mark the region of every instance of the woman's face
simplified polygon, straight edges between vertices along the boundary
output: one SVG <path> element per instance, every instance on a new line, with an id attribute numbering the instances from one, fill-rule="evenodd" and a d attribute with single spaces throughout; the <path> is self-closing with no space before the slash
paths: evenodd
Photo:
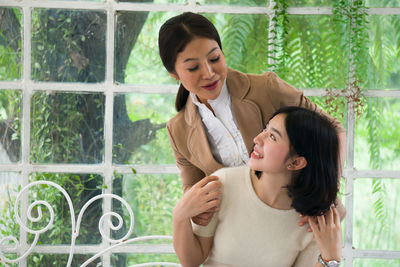
<path id="1" fill-rule="evenodd" d="M 278 114 L 270 120 L 265 129 L 258 135 L 254 139 L 255 145 L 248 164 L 251 169 L 271 173 L 280 173 L 286 171 L 290 160 L 289 154 L 290 150 L 290 144 L 285 127 L 285 120 L 286 114 Z"/>
<path id="2" fill-rule="evenodd" d="M 202 103 L 206 103 L 207 100 L 215 100 L 219 95 L 227 74 L 227 69 L 224 56 L 217 42 L 211 39 L 205 38 L 196 38 L 188 43 L 184 50 L 177 55 L 177 59 L 175 63 L 175 73 L 170 73 L 173 78 L 179 79 L 185 88 L 196 95 Z"/>

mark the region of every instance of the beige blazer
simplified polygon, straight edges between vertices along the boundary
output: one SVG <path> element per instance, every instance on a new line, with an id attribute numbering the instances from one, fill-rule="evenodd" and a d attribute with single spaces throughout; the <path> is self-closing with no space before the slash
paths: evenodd
<path id="1" fill-rule="evenodd" d="M 253 147 L 253 138 L 262 131 L 268 121 L 275 111 L 282 107 L 289 106 L 301 106 L 313 110 L 317 110 L 331 118 L 308 99 L 299 91 L 279 78 L 275 73 L 269 72 L 259 75 L 245 74 L 228 68 L 227 79 L 227 85 L 232 101 L 232 109 L 249 155 Z M 167 130 L 171 146 L 173 150 L 177 165 L 181 172 L 182 186 L 186 188 L 193 185 L 204 177 L 225 166 L 216 161 L 211 152 L 205 129 L 200 116 L 190 97 L 188 97 L 185 107 L 167 123 Z M 335 119 L 332 118 L 336 126 L 342 131 L 344 130 L 340 123 Z"/>

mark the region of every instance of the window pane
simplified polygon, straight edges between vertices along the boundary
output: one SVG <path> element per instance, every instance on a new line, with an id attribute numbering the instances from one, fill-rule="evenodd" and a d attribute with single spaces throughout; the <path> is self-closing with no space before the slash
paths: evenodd
<path id="1" fill-rule="evenodd" d="M 182 196 L 182 191 L 180 179 L 178 175 L 159 175 L 137 174 L 130 174 L 122 175 L 118 174 L 114 179 L 113 184 L 113 193 L 119 195 L 127 201 L 132 209 L 135 217 L 133 236 L 162 235 L 172 235 L 172 210 L 178 200 Z M 124 222 L 130 223 L 129 214 L 124 210 Z M 124 233 L 114 233 L 114 238 L 121 238 L 126 232 Z M 165 239 L 160 241 L 154 241 L 157 243 L 166 243 Z M 114 205 L 120 204 L 113 200 Z"/>
<path id="2" fill-rule="evenodd" d="M 21 78 L 22 66 L 22 27 L 23 29 L 22 13 L 21 9 L 15 8 L 4 8 L 0 7 L 1 16 L 0 35 L 0 80 L 16 80 Z"/>
<path id="3" fill-rule="evenodd" d="M 281 65 L 275 69 L 279 76 L 297 88 L 345 88 L 348 75 L 349 64 L 348 59 L 348 50 L 344 45 L 348 39 L 348 34 L 343 31 L 343 26 L 334 20 L 334 16 L 300 15 L 288 15 L 289 21 L 287 39 L 282 50 L 277 52 L 277 56 L 284 56 L 284 61 L 277 61 Z"/>
<path id="4" fill-rule="evenodd" d="M 39 240 L 40 244 L 58 245 L 63 244 L 71 244 L 71 235 L 72 229 L 70 209 L 66 198 L 59 189 L 50 185 L 35 185 L 30 188 L 28 197 L 30 202 L 41 200 L 48 202 L 54 211 L 54 219 L 53 226 L 40 236 Z M 80 174 L 58 173 L 33 173 L 30 177 L 30 182 L 44 180 L 54 182 L 66 190 L 71 199 L 75 214 L 75 223 L 82 207 L 92 198 L 102 193 L 103 177 L 96 174 Z M 83 215 L 78 238 L 76 240 L 76 244 L 101 244 L 101 237 L 98 226 L 99 219 L 102 215 L 102 199 L 94 202 L 88 207 Z M 38 222 L 29 222 L 28 226 L 32 229 L 38 230 L 43 228 L 49 223 L 50 213 L 46 206 L 42 206 L 43 218 Z M 34 236 L 28 233 L 28 242 L 32 243 Z M 37 209 L 32 209 L 32 215 L 36 215 Z"/>
<path id="5" fill-rule="evenodd" d="M 98 163 L 103 161 L 104 141 L 104 95 L 99 93 L 92 94 L 66 93 L 57 93 L 35 92 L 31 100 L 31 152 L 30 150 L 31 161 L 35 163 Z"/>
<path id="6" fill-rule="evenodd" d="M 32 17 L 32 79 L 39 81 L 80 82 L 84 82 L 95 83 L 104 81 L 105 77 L 105 34 L 107 25 L 105 12 L 83 11 L 76 11 L 56 9 L 34 9 Z"/>
<path id="7" fill-rule="evenodd" d="M 400 215 L 399 205 L 400 207 L 400 180 L 396 179 L 356 179 L 354 186 L 354 228 L 353 232 L 354 248 L 359 249 L 388 250 L 400 250 L 400 223 L 398 219 Z"/>
<path id="8" fill-rule="evenodd" d="M 142 253 L 144 254 L 113 254 L 111 260 L 111 266 L 117 267 L 122 266 L 131 266 L 135 264 L 154 262 L 162 262 L 175 263 L 179 264 L 179 261 L 176 255 L 172 255 L 166 254 L 162 255 L 158 254 L 146 254 Z M 159 266 L 164 266 L 162 265 L 156 265 Z"/>
<path id="9" fill-rule="evenodd" d="M 17 195 L 21 188 L 22 180 L 20 173 L 10 172 L 0 172 L 0 239 L 7 237 L 14 237 L 19 240 L 20 229 L 18 224 L 14 218 L 14 212 L 15 202 Z M 18 258 L 16 254 L 9 253 L 6 252 L 4 256 L 10 259 Z M 11 247 L 16 244 L 9 242 L 4 242 L 6 243 L 0 244 L 0 246 L 5 245 L 10 245 Z"/>
<path id="10" fill-rule="evenodd" d="M 261 6 L 265 7 L 268 6 L 269 2 L 269 0 L 237 0 L 233 1 L 225 0 L 199 0 L 195 2 L 199 3 L 201 5 L 229 5 L 248 6 Z"/>
<path id="11" fill-rule="evenodd" d="M 366 0 L 365 2 L 367 7 L 400 7 L 400 1 L 398 0 Z"/>
<path id="12" fill-rule="evenodd" d="M 142 84 L 176 84 L 176 82 L 167 72 L 163 66 L 159 57 L 158 42 L 158 33 L 159 29 L 164 22 L 171 17 L 180 14 L 176 13 L 149 12 L 147 19 L 143 27 L 139 19 L 145 13 L 141 12 L 119 12 L 117 19 L 117 23 L 118 27 L 116 35 L 116 56 L 115 77 L 116 81 L 121 83 Z M 213 22 L 220 34 L 222 41 L 223 50 L 225 54 L 228 66 L 244 72 L 259 73 L 264 72 L 267 59 L 267 55 L 268 17 L 264 15 L 219 14 L 218 14 L 203 14 Z M 120 39 L 128 34 L 135 35 L 137 30 L 141 31 L 131 53 L 125 47 Z M 126 71 L 124 67 L 127 59 Z M 136 30 L 127 31 L 132 28 Z"/>
<path id="13" fill-rule="evenodd" d="M 369 49 L 370 59 L 366 60 L 367 64 L 367 76 L 363 79 L 367 81 L 364 86 L 371 89 L 400 89 L 400 69 L 399 65 L 400 59 L 400 15 L 389 15 L 381 16 L 375 15 L 369 17 L 370 25 L 369 35 L 370 39 Z"/>
<path id="14" fill-rule="evenodd" d="M 363 108 L 364 110 L 356 122 L 354 150 L 355 150 L 355 165 L 357 169 L 375 169 L 398 170 L 400 166 L 400 145 L 399 141 L 400 125 L 400 99 L 392 98 L 367 98 Z"/>
<path id="15" fill-rule="evenodd" d="M 265 71 L 268 58 L 267 52 L 268 48 L 267 42 L 268 38 L 268 28 L 269 22 L 267 16 L 257 14 L 253 15 L 247 14 L 211 14 L 207 13 L 203 15 L 213 22 L 218 31 L 221 38 L 222 46 L 228 67 L 230 67 L 245 73 L 261 73 Z"/>
<path id="16" fill-rule="evenodd" d="M 0 90 L 0 136 L 1 140 L 0 149 L 0 163 L 16 163 L 20 161 L 21 155 L 21 109 L 22 95 L 20 90 Z"/>
<path id="17" fill-rule="evenodd" d="M 134 93 L 130 94 L 118 95 L 114 98 L 114 113 L 113 162 L 119 164 L 131 163 L 140 164 L 174 164 L 175 162 L 169 142 L 165 125 L 168 120 L 175 114 L 174 105 L 175 95 L 167 94 L 139 94 Z"/>
<path id="18" fill-rule="evenodd" d="M 331 91 L 326 91 L 332 96 L 322 97 L 308 97 L 312 102 L 316 104 L 323 110 L 328 114 L 341 122 L 343 127 L 346 128 L 347 126 L 347 101 L 345 97 L 339 97 L 335 95 Z"/>
<path id="19" fill-rule="evenodd" d="M 120 83 L 141 84 L 176 84 L 176 82 L 168 73 L 165 69 L 159 57 L 158 40 L 158 33 L 159 29 L 164 22 L 171 17 L 180 13 L 162 12 L 126 12 L 122 11 L 117 13 L 117 27 L 115 36 L 116 40 L 115 51 L 115 80 Z"/>
<path id="20" fill-rule="evenodd" d="M 380 259 L 355 259 L 353 263 L 353 266 L 356 267 L 383 267 L 396 266 L 400 266 L 400 260 L 396 260 Z"/>
<path id="21" fill-rule="evenodd" d="M 67 254 L 44 254 L 32 253 L 28 258 L 27 263 L 29 267 L 46 267 L 63 266 L 67 266 L 69 255 Z M 71 266 L 80 266 L 91 257 L 94 255 L 88 254 L 74 254 L 72 261 Z M 93 267 L 97 266 L 101 266 L 101 256 L 100 258 L 95 259 L 92 263 L 88 265 Z"/>

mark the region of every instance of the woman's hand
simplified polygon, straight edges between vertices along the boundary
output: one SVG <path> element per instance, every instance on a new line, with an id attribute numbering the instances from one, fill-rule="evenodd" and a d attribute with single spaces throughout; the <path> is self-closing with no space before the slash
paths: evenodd
<path id="1" fill-rule="evenodd" d="M 330 211 L 324 215 L 311 218 L 309 218 L 309 223 L 313 232 L 316 241 L 321 253 L 321 257 L 325 260 L 335 260 L 339 262 L 341 260 L 342 252 L 342 234 L 341 230 L 340 219 L 337 210 L 334 206 L 331 206 Z"/>
<path id="2" fill-rule="evenodd" d="M 184 194 L 181 198 L 177 203 L 173 211 L 173 215 L 175 220 L 181 221 L 186 220 L 211 210 L 214 212 L 217 210 L 220 202 L 219 198 L 221 193 L 220 189 L 222 185 L 217 176 L 208 176 L 199 181 L 188 190 Z"/>

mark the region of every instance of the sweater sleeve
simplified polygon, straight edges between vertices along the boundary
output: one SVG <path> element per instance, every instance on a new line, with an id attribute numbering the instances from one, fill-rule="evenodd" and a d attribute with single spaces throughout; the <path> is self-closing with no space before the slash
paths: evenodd
<path id="1" fill-rule="evenodd" d="M 311 239 L 313 240 L 306 246 L 306 248 L 299 253 L 293 266 L 294 267 L 314 266 L 317 261 L 319 253 L 319 250 L 316 243 L 315 239 Z"/>

